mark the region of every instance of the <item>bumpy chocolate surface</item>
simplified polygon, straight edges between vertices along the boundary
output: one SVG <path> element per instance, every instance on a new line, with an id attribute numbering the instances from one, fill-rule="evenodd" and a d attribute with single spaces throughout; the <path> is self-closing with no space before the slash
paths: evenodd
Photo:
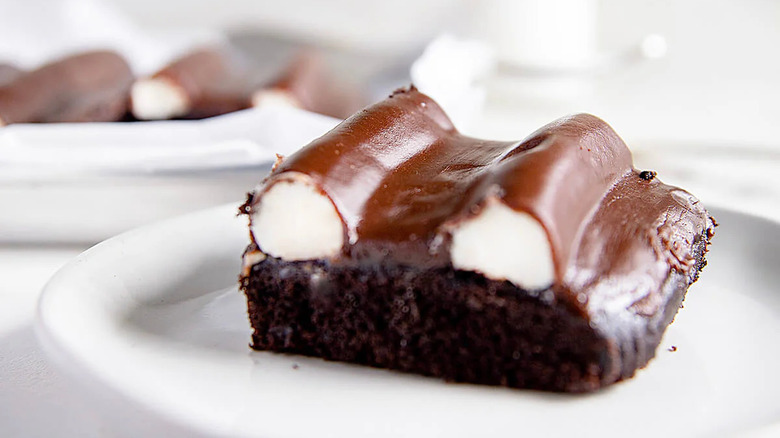
<path id="1" fill-rule="evenodd" d="M 95 51 L 72 56 L 53 62 L 33 71 L 21 75 L 11 82 L 0 88 L 0 124 L 35 122 L 84 122 L 115 121 L 121 119 L 127 111 L 129 89 L 133 80 L 133 75 L 129 66 L 121 56 L 113 52 L 103 51 Z"/>
<path id="2" fill-rule="evenodd" d="M 440 266 L 450 264 L 448 225 L 476 214 L 489 195 L 497 195 L 508 207 L 531 214 L 546 228 L 553 252 L 560 297 L 585 312 L 589 294 L 600 279 L 619 284 L 647 286 L 631 293 L 637 301 L 658 288 L 667 276 L 670 261 L 674 268 L 686 272 L 692 263 L 692 247 L 696 235 L 713 226 L 699 201 L 683 190 L 665 185 L 655 178 L 645 179 L 633 168 L 630 151 L 616 133 L 603 121 L 586 113 L 567 117 L 547 125 L 520 142 L 498 142 L 475 139 L 459 134 L 439 106 L 425 95 L 413 89 L 395 93 L 389 99 L 363 110 L 281 163 L 264 183 L 265 190 L 284 178 L 287 172 L 299 172 L 310 176 L 332 200 L 344 222 L 347 243 L 336 263 L 388 263 Z"/>
<path id="3" fill-rule="evenodd" d="M 519 300 L 531 296 L 544 305 L 562 309 L 567 318 L 583 321 L 602 343 L 594 375 L 557 386 L 541 384 L 532 387 L 560 390 L 587 390 L 631 376 L 652 357 L 667 325 L 672 321 L 689 285 L 696 280 L 715 224 L 697 199 L 683 190 L 663 184 L 652 172 L 634 170 L 630 152 L 619 136 L 603 121 L 586 113 L 564 118 L 545 126 L 520 142 L 493 142 L 466 137 L 457 132 L 437 104 L 413 88 L 394 93 L 389 99 L 363 110 L 278 165 L 244 207 L 250 215 L 267 190 L 292 172 L 304 173 L 331 199 L 344 223 L 345 243 L 339 256 L 323 261 L 335 271 L 345 270 L 370 279 L 370 274 L 359 274 L 372 266 L 413 272 L 451 272 L 449 253 L 452 226 L 478 213 L 489 197 L 499 198 L 508 207 L 535 217 L 547 232 L 555 269 L 554 283 L 545 291 L 529 291 L 513 286 Z M 262 300 L 262 291 L 252 287 L 253 281 L 261 282 L 273 294 L 280 291 L 268 284 L 266 265 L 281 261 L 266 261 L 255 264 L 242 280 L 252 307 L 253 300 Z M 256 347 L 276 349 L 271 341 L 269 347 L 258 319 L 253 321 Z M 501 317 L 503 304 L 487 317 L 496 323 Z M 441 373 L 420 371 L 413 367 L 400 368 L 461 380 Z M 298 272 L 301 264 L 287 263 L 287 271 Z M 279 278 L 277 286 L 283 291 L 290 284 Z M 476 300 L 495 304 L 490 297 L 478 295 Z M 320 355 L 306 347 L 291 351 Z M 359 292 L 371 301 L 371 288 Z M 247 254 L 258 251 L 254 241 Z M 479 360 L 479 350 L 473 351 L 473 360 Z M 289 320 L 285 324 L 300 325 L 301 321 Z M 392 283 L 402 292 L 405 285 Z M 374 359 L 369 364 L 385 366 Z M 543 311 L 535 308 L 528 315 Z M 428 353 L 422 349 L 420 360 Z"/>

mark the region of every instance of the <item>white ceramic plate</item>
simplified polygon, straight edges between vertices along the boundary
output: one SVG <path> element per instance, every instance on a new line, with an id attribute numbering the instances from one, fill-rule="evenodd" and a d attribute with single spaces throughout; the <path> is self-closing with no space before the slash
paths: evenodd
<path id="1" fill-rule="evenodd" d="M 775 368 L 780 358 L 780 271 L 780 224 L 724 210 L 713 211 L 720 223 L 702 280 L 692 287 L 684 306 L 648 368 L 631 380 L 590 395 L 565 395 L 440 382 L 435 379 L 290 355 L 250 351 L 248 345 L 250 333 L 243 297 L 235 286 L 242 251 L 248 239 L 243 218 L 235 218 L 236 205 L 230 205 L 128 232 L 98 245 L 76 258 L 51 279 L 40 301 L 38 327 L 46 351 L 77 381 L 121 435 L 132 436 L 352 437 L 445 436 L 449 437 L 544 436 L 741 436 L 758 431 L 777 434 L 780 423 L 780 375 Z"/>

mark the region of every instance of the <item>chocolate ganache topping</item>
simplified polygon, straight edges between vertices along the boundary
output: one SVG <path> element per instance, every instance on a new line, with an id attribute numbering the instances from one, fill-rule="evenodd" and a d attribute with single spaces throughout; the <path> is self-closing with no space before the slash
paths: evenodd
<path id="1" fill-rule="evenodd" d="M 343 224 L 344 242 L 340 252 L 329 259 L 330 263 L 375 263 L 412 264 L 433 267 L 451 264 L 452 231 L 496 200 L 516 212 L 526 213 L 542 226 L 550 246 L 555 280 L 548 286 L 555 294 L 549 299 L 562 300 L 582 314 L 592 314 L 589 306 L 598 303 L 600 312 L 607 312 L 606 301 L 649 314 L 664 301 L 652 294 L 669 293 L 661 287 L 673 271 L 686 276 L 701 243 L 694 237 L 703 233 L 710 236 L 713 223 L 695 197 L 634 169 L 630 151 L 609 125 L 593 115 L 581 114 L 563 118 L 545 126 L 520 142 L 487 141 L 460 135 L 438 104 L 412 87 L 395 93 L 389 98 L 359 112 L 288 159 L 282 159 L 255 192 L 246 206 L 251 218 L 261 207 L 262 195 L 277 183 L 304 174 L 333 204 Z M 622 284 L 631 286 L 632 290 L 621 290 Z M 254 241 L 261 251 L 264 244 Z"/>

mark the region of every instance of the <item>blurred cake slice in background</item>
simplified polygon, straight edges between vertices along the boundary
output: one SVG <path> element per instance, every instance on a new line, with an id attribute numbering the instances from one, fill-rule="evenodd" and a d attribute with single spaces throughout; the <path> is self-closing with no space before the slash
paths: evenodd
<path id="1" fill-rule="evenodd" d="M 133 74 L 128 64 L 123 57 L 113 51 L 92 51 L 69 56 L 49 63 L 37 69 L 20 75 L 16 79 L 0 88 L 0 126 L 13 123 L 50 122 L 99 122 L 116 121 L 123 118 L 127 110 L 127 99 L 129 90 L 133 80 Z"/>

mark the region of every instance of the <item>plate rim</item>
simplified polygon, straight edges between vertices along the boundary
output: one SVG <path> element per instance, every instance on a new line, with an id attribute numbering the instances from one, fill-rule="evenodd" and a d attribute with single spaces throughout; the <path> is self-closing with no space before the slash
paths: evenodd
<path id="1" fill-rule="evenodd" d="M 46 315 L 46 304 L 52 294 L 56 294 L 62 277 L 74 269 L 78 269 L 80 261 L 91 256 L 96 249 L 127 239 L 133 239 L 135 235 L 143 235 L 156 229 L 199 218 L 215 217 L 229 210 L 237 213 L 240 200 L 174 217 L 132 229 L 105 240 L 89 248 L 67 262 L 48 280 L 41 293 L 36 307 L 33 328 L 46 358 L 51 361 L 70 383 L 78 384 L 90 401 L 100 401 L 109 402 L 113 406 L 122 406 L 124 409 L 114 409 L 116 415 L 108 415 L 109 419 L 117 420 L 111 425 L 126 424 L 128 412 L 143 416 L 144 420 L 134 431 L 150 436 L 157 435 L 163 430 L 167 436 L 178 437 L 215 437 L 224 435 L 224 431 L 217 427 L 208 427 L 208 423 L 197 424 L 181 418 L 175 418 L 144 404 L 142 400 L 122 391 L 121 387 L 112 383 L 111 379 L 103 379 L 96 371 L 98 367 L 71 351 L 55 333 L 56 328 L 52 327 Z M 740 216 L 765 223 L 780 230 L 780 219 L 766 217 L 725 207 L 721 205 L 709 205 L 709 210 L 717 218 L 719 212 Z M 756 431 L 750 429 L 745 432 L 751 436 L 770 436 L 769 434 L 780 433 L 780 418 L 772 422 L 764 424 Z M 103 408 L 100 412 L 104 416 L 107 410 Z M 126 436 L 143 436 L 136 433 Z M 237 220 L 238 215 L 234 214 L 232 219 Z"/>

